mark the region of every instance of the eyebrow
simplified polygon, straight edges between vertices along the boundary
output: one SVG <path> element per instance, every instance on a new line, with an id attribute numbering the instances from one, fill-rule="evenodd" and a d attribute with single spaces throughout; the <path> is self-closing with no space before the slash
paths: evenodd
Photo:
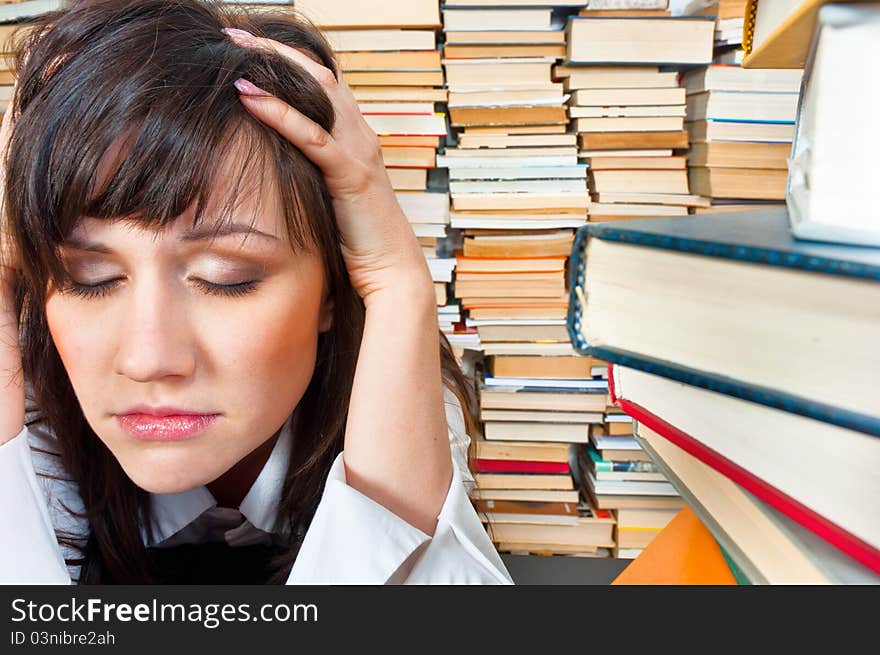
<path id="1" fill-rule="evenodd" d="M 254 227 L 243 223 L 225 223 L 220 226 L 200 226 L 186 230 L 177 240 L 181 242 L 194 242 L 239 234 L 253 235 L 277 241 L 278 237 L 268 233 L 261 231 Z M 112 254 L 113 250 L 101 243 L 84 240 L 69 236 L 61 245 L 84 251 L 106 254 Z"/>

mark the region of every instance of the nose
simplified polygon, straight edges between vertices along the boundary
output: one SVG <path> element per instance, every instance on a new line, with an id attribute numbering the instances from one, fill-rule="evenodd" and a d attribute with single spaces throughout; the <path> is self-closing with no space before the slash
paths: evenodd
<path id="1" fill-rule="evenodd" d="M 170 376 L 185 377 L 193 374 L 196 366 L 196 356 L 193 341 L 193 334 L 187 321 L 186 309 L 182 302 L 175 300 L 175 292 L 156 278 L 142 283 L 134 283 L 118 328 L 118 346 L 114 363 L 115 372 L 138 382 L 156 381 Z"/>

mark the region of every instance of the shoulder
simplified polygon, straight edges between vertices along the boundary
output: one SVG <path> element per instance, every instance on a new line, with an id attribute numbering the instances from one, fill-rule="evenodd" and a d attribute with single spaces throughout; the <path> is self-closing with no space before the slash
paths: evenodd
<path id="1" fill-rule="evenodd" d="M 471 437 L 467 432 L 462 406 L 458 398 L 452 389 L 445 385 L 443 387 L 445 415 L 446 415 L 448 436 L 454 465 L 458 468 L 465 487 L 468 492 L 476 485 L 468 464 L 468 454 L 471 441 Z"/>

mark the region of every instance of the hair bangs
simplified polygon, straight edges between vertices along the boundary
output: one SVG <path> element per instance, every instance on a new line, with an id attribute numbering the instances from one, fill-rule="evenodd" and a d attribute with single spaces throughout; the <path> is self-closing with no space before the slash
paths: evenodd
<path id="1" fill-rule="evenodd" d="M 241 103 L 232 81 L 243 76 L 296 108 L 327 130 L 333 129 L 334 111 L 324 89 L 308 72 L 275 53 L 242 48 L 222 34 L 223 15 L 207 5 L 192 5 L 177 14 L 166 3 L 115 3 L 115 10 L 122 14 L 119 26 L 95 20 L 95 35 L 80 25 L 75 43 L 63 18 L 43 26 L 29 43 L 20 74 L 25 81 L 15 99 L 14 113 L 18 118 L 11 143 L 9 169 L 27 171 L 8 191 L 18 195 L 18 240 L 34 281 L 64 278 L 57 250 L 82 217 L 134 221 L 156 231 L 195 207 L 194 223 L 206 220 L 219 226 L 242 210 L 243 200 L 250 199 L 255 205 L 252 221 L 273 192 L 284 212 L 290 244 L 295 249 L 325 248 L 332 211 L 319 170 L 283 137 L 254 118 Z M 258 33 L 275 24 L 256 15 L 243 25 Z M 287 23 L 287 29 L 302 36 L 290 40 L 308 42 L 316 37 L 295 23 Z M 88 25 L 91 13 L 109 2 L 78 7 L 79 18 Z M 27 139 L 15 144 L 17 135 L 27 135 Z M 330 56 L 318 49 L 321 61 Z"/>

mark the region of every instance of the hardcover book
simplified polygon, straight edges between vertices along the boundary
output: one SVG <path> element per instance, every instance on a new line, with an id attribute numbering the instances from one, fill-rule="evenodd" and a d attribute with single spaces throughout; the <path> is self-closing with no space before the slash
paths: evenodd
<path id="1" fill-rule="evenodd" d="M 769 209 L 713 215 L 710 221 L 701 217 L 681 217 L 588 224 L 578 230 L 573 246 L 568 327 L 572 343 L 579 353 L 871 435 L 880 436 L 880 353 L 876 348 L 880 313 L 880 250 L 796 241 L 790 234 L 786 209 Z M 650 318 L 651 330 L 644 329 L 646 316 Z"/>

